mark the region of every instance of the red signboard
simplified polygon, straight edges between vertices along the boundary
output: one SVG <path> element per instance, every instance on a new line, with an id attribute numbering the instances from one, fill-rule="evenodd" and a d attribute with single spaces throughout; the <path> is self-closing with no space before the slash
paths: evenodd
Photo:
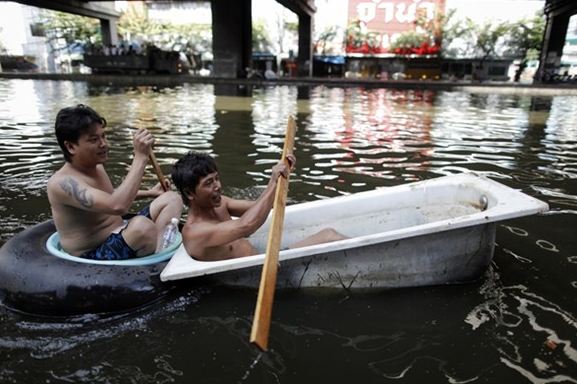
<path id="1" fill-rule="evenodd" d="M 415 30 L 415 22 L 420 15 L 432 22 L 436 17 L 444 12 L 445 6 L 445 0 L 349 0 L 348 11 L 348 20 L 349 30 L 353 29 L 353 34 L 362 35 L 367 42 L 359 44 L 358 40 L 353 44 L 348 40 L 347 45 L 347 52 L 374 53 L 382 53 L 389 52 L 389 45 L 394 41 L 404 32 Z M 427 49 L 421 53 L 433 53 L 428 51 L 432 44 L 427 42 Z M 432 50 L 438 52 L 438 46 Z"/>

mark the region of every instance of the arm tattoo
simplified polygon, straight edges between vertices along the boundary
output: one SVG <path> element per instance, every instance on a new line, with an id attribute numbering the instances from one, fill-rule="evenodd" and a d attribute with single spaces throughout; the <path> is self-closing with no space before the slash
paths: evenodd
<path id="1" fill-rule="evenodd" d="M 59 184 L 63 191 L 68 195 L 75 198 L 82 206 L 88 208 L 92 207 L 93 203 L 92 196 L 88 192 L 86 188 L 81 188 L 78 182 L 74 179 L 70 177 L 65 178 L 67 179 L 61 181 Z"/>

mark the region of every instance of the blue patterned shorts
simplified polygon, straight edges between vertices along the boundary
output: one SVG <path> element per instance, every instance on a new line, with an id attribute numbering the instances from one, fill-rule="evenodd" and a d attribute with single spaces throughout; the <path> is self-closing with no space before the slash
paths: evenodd
<path id="1" fill-rule="evenodd" d="M 113 233 L 99 246 L 82 254 L 80 257 L 83 258 L 98 260 L 123 260 L 138 257 L 136 252 L 128 245 L 122 235 L 122 230 L 118 233 Z M 151 219 L 150 211 L 150 207 L 147 206 L 137 213 L 137 216 L 144 216 Z"/>

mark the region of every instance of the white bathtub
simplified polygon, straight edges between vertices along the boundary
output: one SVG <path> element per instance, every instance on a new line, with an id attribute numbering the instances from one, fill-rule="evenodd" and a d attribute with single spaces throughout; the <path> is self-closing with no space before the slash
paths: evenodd
<path id="1" fill-rule="evenodd" d="M 331 227 L 350 238 L 341 241 L 280 251 L 277 287 L 386 288 L 429 285 L 464 282 L 477 279 L 488 266 L 493 256 L 496 222 L 547 211 L 547 204 L 488 178 L 466 173 L 370 191 L 346 196 L 294 205 L 286 207 L 282 245 L 281 249 L 323 228 Z M 229 285 L 258 287 L 259 283 L 268 233 L 270 219 L 248 239 L 262 254 L 243 258 L 211 262 L 197 261 L 187 255 L 182 245 L 160 276 L 163 281 L 210 275 L 212 280 Z"/>

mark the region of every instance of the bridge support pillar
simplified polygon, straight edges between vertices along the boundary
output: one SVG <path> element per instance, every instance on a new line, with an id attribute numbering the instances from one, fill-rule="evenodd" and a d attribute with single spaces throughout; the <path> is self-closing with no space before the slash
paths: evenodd
<path id="1" fill-rule="evenodd" d="M 298 17 L 299 22 L 298 31 L 299 36 L 298 39 L 298 75 L 301 77 L 310 77 L 312 74 L 312 67 L 313 59 L 312 61 L 313 49 L 312 39 L 313 23 L 313 18 L 307 14 L 300 14 Z"/>
<path id="2" fill-rule="evenodd" d="M 550 16 L 547 21 L 541 54 L 539 68 L 536 75 L 536 81 L 539 82 L 547 81 L 547 74 L 556 72 L 554 71 L 559 68 L 563 49 L 565 43 L 570 15 L 564 14 L 556 16 Z"/>
<path id="3" fill-rule="evenodd" d="M 245 68 L 250 67 L 251 63 L 252 45 L 252 33 L 251 0 L 237 0 L 233 1 L 225 0 L 211 0 L 212 15 L 213 43 L 213 75 L 226 78 L 239 78 L 245 76 Z"/>
<path id="4" fill-rule="evenodd" d="M 116 19 L 100 19 L 101 32 L 102 36 L 102 41 L 103 45 L 111 46 L 114 45 L 118 46 L 118 33 Z"/>

